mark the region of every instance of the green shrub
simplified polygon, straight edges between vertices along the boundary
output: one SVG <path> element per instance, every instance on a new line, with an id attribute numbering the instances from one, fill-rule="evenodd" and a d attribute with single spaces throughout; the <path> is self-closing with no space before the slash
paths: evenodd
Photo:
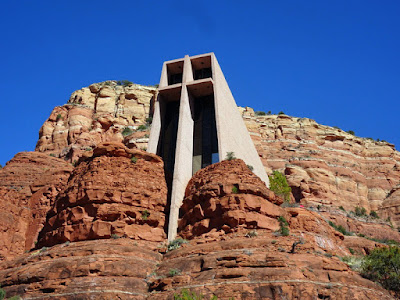
<path id="1" fill-rule="evenodd" d="M 58 114 L 56 118 L 56 121 L 60 121 L 58 120 L 62 119 L 62 115 L 60 114 Z"/>
<path id="2" fill-rule="evenodd" d="M 182 244 L 184 244 L 188 243 L 188 241 L 184 239 L 180 238 L 179 238 L 169 243 L 167 247 L 168 251 L 174 250 L 180 248 Z"/>
<path id="3" fill-rule="evenodd" d="M 370 213 L 370 216 L 375 219 L 378 219 L 379 217 L 376 211 L 372 210 Z"/>
<path id="4" fill-rule="evenodd" d="M 136 163 L 138 159 L 134 156 L 131 157 L 131 162 L 135 164 Z"/>
<path id="5" fill-rule="evenodd" d="M 278 219 L 278 221 L 280 225 L 280 229 L 279 231 L 282 236 L 288 236 L 289 234 L 288 222 L 287 221 L 283 216 L 279 216 Z"/>
<path id="6" fill-rule="evenodd" d="M 273 171 L 273 175 L 269 176 L 270 184 L 270 190 L 272 191 L 279 196 L 283 198 L 284 198 L 285 202 L 290 200 L 291 190 L 287 182 L 285 175 L 277 171 Z"/>
<path id="7" fill-rule="evenodd" d="M 147 220 L 150 214 L 148 211 L 149 210 L 144 210 L 142 213 L 142 217 L 141 215 L 142 220 Z"/>
<path id="8" fill-rule="evenodd" d="M 385 288 L 400 293 L 400 247 L 389 247 L 381 248 L 377 248 L 373 250 L 370 254 L 365 257 L 362 266 L 362 275 L 367 278 L 374 281 L 378 282 Z"/>
<path id="9" fill-rule="evenodd" d="M 125 136 L 123 137 L 128 136 L 133 133 L 133 130 L 129 127 L 125 127 L 122 132 L 122 135 Z"/>
<path id="10" fill-rule="evenodd" d="M 111 234 L 111 238 L 114 239 L 118 239 L 121 237 L 116 234 Z"/>
<path id="11" fill-rule="evenodd" d="M 205 297 L 201 294 L 197 294 L 194 292 L 190 292 L 190 291 L 186 289 L 182 289 L 179 294 L 174 294 L 174 300 L 201 300 Z M 213 295 L 210 299 L 211 300 L 216 300 L 218 299 L 217 296 Z"/>
<path id="12" fill-rule="evenodd" d="M 355 132 L 351 130 L 350 130 L 346 131 L 346 132 L 352 135 L 355 135 Z"/>
<path id="13" fill-rule="evenodd" d="M 250 170 L 251 171 L 255 170 L 253 169 L 255 168 L 251 165 L 247 165 L 247 166 Z"/>
<path id="14" fill-rule="evenodd" d="M 283 115 L 286 114 L 282 111 L 281 111 L 277 114 L 279 115 Z"/>
<path id="15" fill-rule="evenodd" d="M 352 236 L 352 233 L 347 231 L 342 225 L 340 225 L 338 226 L 331 221 L 328 222 L 330 226 L 334 228 L 336 231 L 340 232 L 344 235 L 350 236 L 351 234 Z"/>
<path id="16" fill-rule="evenodd" d="M 339 209 L 343 211 L 346 211 L 343 206 L 340 206 Z"/>
<path id="17" fill-rule="evenodd" d="M 153 117 L 149 117 L 147 118 L 146 119 L 146 124 L 150 125 L 151 123 L 152 125 Z"/>
<path id="18" fill-rule="evenodd" d="M 232 193 L 234 194 L 238 194 L 239 190 L 237 186 L 233 186 L 232 189 Z"/>
<path id="19" fill-rule="evenodd" d="M 138 126 L 137 130 L 140 131 L 144 131 L 148 129 L 148 126 L 144 125 L 139 125 L 141 126 Z"/>
<path id="20" fill-rule="evenodd" d="M 182 272 L 178 269 L 170 269 L 168 275 L 168 277 L 172 277 L 180 274 Z"/>
<path id="21" fill-rule="evenodd" d="M 53 153 L 52 153 L 50 154 L 49 155 L 49 156 L 54 157 L 55 157 L 57 156 Z"/>
<path id="22" fill-rule="evenodd" d="M 5 298 L 6 294 L 6 293 L 1 287 L 0 290 L 0 300 L 3 300 Z"/>
<path id="23" fill-rule="evenodd" d="M 350 248 L 348 248 L 350 253 L 353 255 L 355 254 L 355 253 L 354 249 L 353 249 L 349 247 Z"/>
<path id="24" fill-rule="evenodd" d="M 4 168 L 3 167 L 0 163 L 0 169 Z"/>
<path id="25" fill-rule="evenodd" d="M 225 160 L 232 161 L 230 160 L 236 159 L 235 154 L 234 156 L 234 152 L 227 152 L 226 155 Z"/>
<path id="26" fill-rule="evenodd" d="M 119 80 L 121 81 L 117 81 L 117 85 L 121 85 L 125 87 L 132 85 L 133 85 L 133 83 L 127 80 Z"/>
<path id="27" fill-rule="evenodd" d="M 367 216 L 366 211 L 367 210 L 363 207 L 358 207 L 358 206 L 356 207 L 354 212 L 356 216 L 362 217 Z"/>
<path id="28" fill-rule="evenodd" d="M 271 115 L 272 114 L 270 110 L 269 112 L 268 110 L 267 115 Z"/>
<path id="29" fill-rule="evenodd" d="M 263 111 L 256 111 L 255 114 L 257 116 L 264 116 L 267 114 Z"/>

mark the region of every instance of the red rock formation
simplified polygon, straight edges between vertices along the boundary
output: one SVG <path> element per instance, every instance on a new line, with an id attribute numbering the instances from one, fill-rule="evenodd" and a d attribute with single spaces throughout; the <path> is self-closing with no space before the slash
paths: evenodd
<path id="1" fill-rule="evenodd" d="M 353 210 L 357 206 L 365 207 L 368 211 L 373 210 L 377 211 L 391 189 L 400 183 L 400 153 L 394 149 L 394 145 L 386 142 L 379 142 L 369 139 L 357 137 L 337 128 L 321 125 L 310 119 L 292 117 L 285 115 L 276 115 L 256 116 L 251 108 L 241 109 L 244 120 L 268 173 L 277 170 L 285 173 L 296 200 L 306 205 L 314 205 L 323 204 L 337 207 L 342 206 L 347 210 Z"/>
<path id="2" fill-rule="evenodd" d="M 182 235 L 187 238 L 214 230 L 225 232 L 231 232 L 233 228 L 240 226 L 247 228 L 262 228 L 274 230 L 279 228 L 277 217 L 285 213 L 279 206 L 273 204 L 280 204 L 284 201 L 268 189 L 265 185 L 257 176 L 253 174 L 243 161 L 239 159 L 230 161 L 224 161 L 207 167 L 197 172 L 190 181 L 186 190 L 186 196 L 183 202 L 180 213 L 182 217 L 179 226 Z"/>
<path id="3" fill-rule="evenodd" d="M 159 157 L 140 150 L 126 148 L 123 144 L 113 143 L 105 143 L 98 146 L 94 151 L 93 156 L 79 163 L 69 180 L 66 189 L 58 195 L 55 205 L 48 213 L 46 225 L 40 235 L 39 246 L 50 246 L 68 241 L 78 241 L 109 238 L 113 236 L 123 237 L 154 242 L 162 242 L 165 238 L 164 226 L 165 220 L 164 210 L 167 202 L 167 191 L 163 169 L 163 163 Z M 130 158 L 136 158 L 136 163 Z"/>
<path id="4" fill-rule="evenodd" d="M 383 202 L 382 205 L 379 210 L 380 215 L 381 215 L 383 219 L 390 218 L 391 220 L 397 228 L 400 228 L 400 184 L 399 184 L 390 191 L 388 195 Z"/>
<path id="5" fill-rule="evenodd" d="M 161 261 L 162 255 L 149 249 L 144 245 L 139 246 L 129 239 L 121 238 L 96 241 L 87 241 L 61 244 L 48 249 L 44 248 L 30 253 L 24 254 L 14 260 L 0 263 L 0 282 L 8 297 L 16 295 L 22 296 L 25 299 L 145 299 L 148 293 L 147 279 L 155 268 L 157 263 Z"/>
<path id="6" fill-rule="evenodd" d="M 62 189 L 72 170 L 72 165 L 64 161 L 45 154 L 34 152 L 23 152 L 17 154 L 0 172 L 0 259 L 9 259 L 23 253 L 27 250 L 33 248 L 39 232 L 42 228 L 45 221 L 47 212 L 53 203 L 56 195 Z"/>
<path id="7" fill-rule="evenodd" d="M 134 132 L 141 125 L 146 124 L 146 119 L 151 111 L 153 97 L 156 92 L 156 88 L 137 85 L 126 86 L 118 86 L 116 82 L 111 81 L 92 85 L 77 91 L 72 94 L 67 104 L 63 106 L 55 108 L 48 119 L 40 129 L 38 142 L 35 150 L 52 154 L 58 157 L 64 158 L 71 162 L 78 161 L 80 157 L 86 154 L 102 142 L 123 142 L 131 148 L 135 147 L 146 148 L 148 140 L 148 128 L 144 134 L 123 136 L 122 132 L 127 127 Z"/>

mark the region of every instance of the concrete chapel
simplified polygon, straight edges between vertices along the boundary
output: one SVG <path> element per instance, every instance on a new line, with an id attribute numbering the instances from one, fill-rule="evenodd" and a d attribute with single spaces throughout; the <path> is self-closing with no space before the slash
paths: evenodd
<path id="1" fill-rule="evenodd" d="M 165 165 L 165 172 L 170 195 L 170 208 L 168 230 L 168 240 L 172 240 L 176 237 L 179 215 L 179 209 L 182 203 L 187 184 L 195 172 L 211 164 L 224 160 L 228 152 L 234 152 L 235 156 L 243 160 L 254 168 L 254 172 L 269 186 L 269 180 L 258 154 L 243 121 L 231 92 L 219 65 L 214 53 L 209 53 L 190 57 L 187 55 L 183 58 L 164 62 L 162 69 L 157 98 L 155 103 L 153 119 L 148 147 L 148 151 L 162 157 Z"/>

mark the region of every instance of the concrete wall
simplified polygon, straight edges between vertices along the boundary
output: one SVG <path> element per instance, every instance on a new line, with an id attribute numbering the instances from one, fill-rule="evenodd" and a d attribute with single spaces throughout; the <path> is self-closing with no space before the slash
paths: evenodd
<path id="1" fill-rule="evenodd" d="M 195 82 L 208 82 L 208 89 L 211 84 L 214 93 L 218 141 L 219 155 L 220 161 L 224 160 L 227 152 L 234 152 L 236 157 L 242 159 L 254 168 L 254 173 L 257 175 L 269 186 L 269 180 L 253 143 L 236 105 L 235 101 L 214 54 L 210 53 L 191 57 L 185 55 L 183 67 L 182 86 L 180 101 L 179 118 L 175 158 L 174 170 L 171 194 L 171 203 L 169 219 L 168 236 L 168 240 L 171 241 L 176 238 L 179 214 L 179 209 L 182 203 L 187 184 L 192 176 L 193 158 L 193 132 L 194 124 L 192 114 L 192 110 L 193 100 L 187 88 L 187 84 L 193 83 L 193 73 L 191 59 L 195 58 L 211 56 L 212 79 L 199 80 Z M 151 132 L 148 147 L 148 151 L 152 153 L 157 153 L 157 149 L 161 127 L 161 121 L 160 96 L 158 96 L 156 101 Z M 168 65 L 182 61 L 181 59 L 165 62 L 163 65 L 159 88 L 160 92 L 173 87 L 168 85 Z"/>
<path id="2" fill-rule="evenodd" d="M 218 140 L 219 146 L 219 152 L 220 160 L 224 160 L 226 156 L 227 152 L 234 152 L 236 157 L 243 160 L 254 168 L 253 172 L 263 180 L 269 188 L 269 180 L 263 165 L 241 116 L 239 112 L 235 101 L 231 92 L 216 58 L 214 54 L 212 54 L 212 64 L 214 80 L 214 90 L 216 114 Z"/>

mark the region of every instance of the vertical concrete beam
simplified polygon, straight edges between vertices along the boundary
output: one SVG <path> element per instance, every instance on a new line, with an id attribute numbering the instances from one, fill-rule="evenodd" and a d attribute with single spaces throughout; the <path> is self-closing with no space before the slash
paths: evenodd
<path id="1" fill-rule="evenodd" d="M 149 140 L 148 145 L 147 152 L 155 154 L 157 153 L 159 138 L 161 130 L 161 115 L 159 98 L 160 96 L 158 93 L 156 96 L 156 100 L 154 106 L 154 111 Z"/>
<path id="2" fill-rule="evenodd" d="M 168 86 L 168 80 L 167 65 L 165 61 L 163 64 L 160 80 L 159 87 L 160 88 L 164 88 L 164 87 Z"/>
<path id="3" fill-rule="evenodd" d="M 193 140 L 193 131 L 194 123 L 192 118 L 188 92 L 185 83 L 182 88 L 179 112 L 179 120 L 177 136 L 176 150 L 174 171 L 171 195 L 171 201 L 168 231 L 168 240 L 171 241 L 175 239 L 177 232 L 179 214 L 179 210 L 184 197 L 186 187 L 192 175 Z"/>

